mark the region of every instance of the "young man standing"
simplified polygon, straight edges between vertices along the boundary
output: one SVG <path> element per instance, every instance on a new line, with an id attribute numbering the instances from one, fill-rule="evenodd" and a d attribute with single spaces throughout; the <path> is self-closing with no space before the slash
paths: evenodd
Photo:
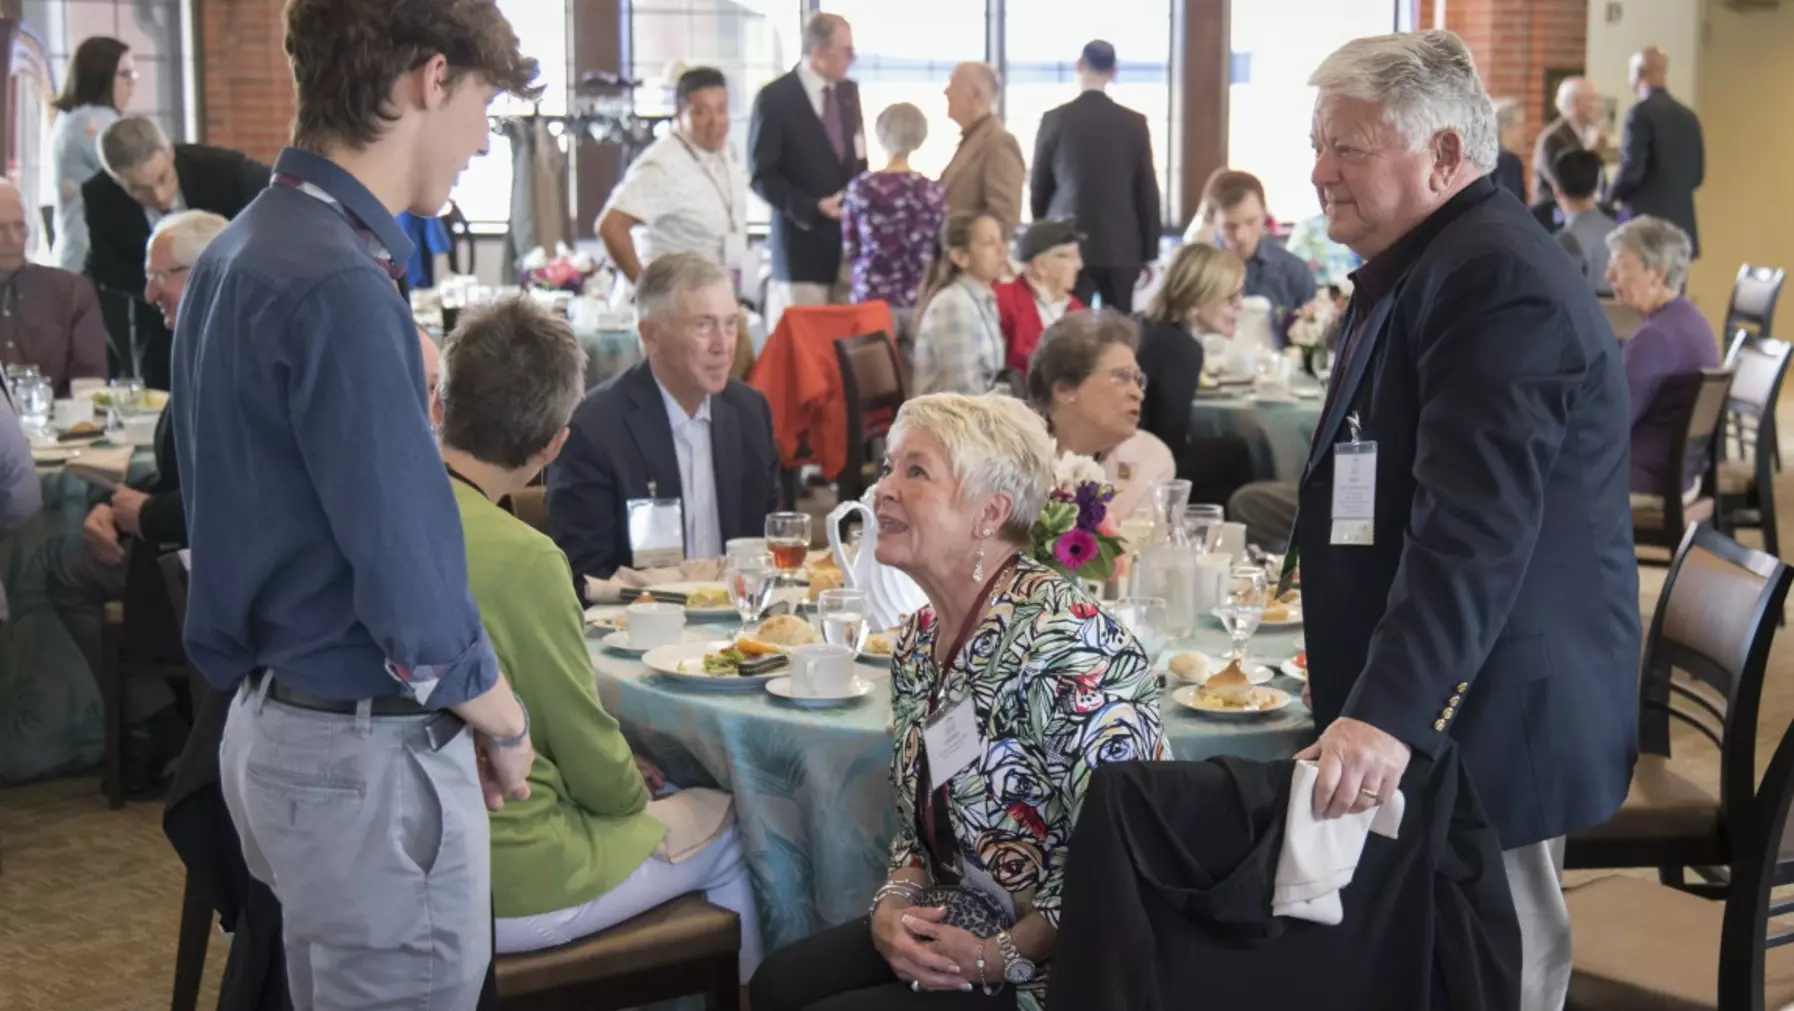
<path id="1" fill-rule="evenodd" d="M 297 90 L 293 145 L 277 159 L 274 184 L 211 244 L 192 269 L 175 341 L 172 408 L 191 536 L 188 654 L 215 686 L 238 688 L 221 747 L 221 784 L 252 873 L 271 887 L 283 906 L 289 982 L 295 1008 L 467 1010 L 475 1005 L 491 952 L 487 809 L 524 796 L 533 758 L 528 715 L 504 680 L 471 598 L 457 508 L 428 426 L 418 337 L 395 280 L 412 247 L 393 219 L 399 210 L 434 215 L 469 159 L 487 145 L 486 104 L 501 90 L 533 98 L 536 69 L 493 0 L 289 0 L 285 40 Z"/>

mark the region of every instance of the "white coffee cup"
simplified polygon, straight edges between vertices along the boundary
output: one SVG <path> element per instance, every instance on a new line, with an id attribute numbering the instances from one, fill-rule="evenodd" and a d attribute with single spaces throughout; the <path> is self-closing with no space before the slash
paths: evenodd
<path id="1" fill-rule="evenodd" d="M 103 391 L 107 388 L 107 380 L 103 378 L 73 378 L 69 384 L 72 398 L 91 400 L 92 393 Z"/>
<path id="2" fill-rule="evenodd" d="M 69 399 L 61 399 L 53 401 L 53 421 L 56 426 L 66 428 L 75 424 L 94 421 L 94 405 L 90 397 L 77 397 Z"/>
<path id="3" fill-rule="evenodd" d="M 789 652 L 791 674 L 792 694 L 798 697 L 827 698 L 841 698 L 848 695 L 854 675 L 854 654 L 848 647 L 833 644 L 820 643 L 794 647 Z"/>
<path id="4" fill-rule="evenodd" d="M 1215 553 L 1226 553 L 1234 557 L 1244 557 L 1246 552 L 1246 527 L 1244 523 L 1227 522 L 1220 525 L 1220 531 Z"/>
<path id="5" fill-rule="evenodd" d="M 725 556 L 730 557 L 746 556 L 767 553 L 768 547 L 766 539 L 762 537 L 743 537 L 728 540 L 725 545 Z"/>
<path id="6" fill-rule="evenodd" d="M 132 417 L 125 419 L 124 428 L 125 441 L 133 445 L 142 446 L 151 445 L 154 441 L 158 420 L 158 415 Z"/>
<path id="7" fill-rule="evenodd" d="M 1228 553 L 1209 553 L 1198 557 L 1195 569 L 1192 597 L 1194 610 L 1198 615 L 1207 614 L 1220 605 L 1234 556 Z"/>
<path id="8" fill-rule="evenodd" d="M 661 602 L 644 602 L 630 605 L 626 610 L 628 618 L 628 644 L 633 649 L 647 650 L 682 642 L 685 623 L 685 609 L 677 604 Z"/>

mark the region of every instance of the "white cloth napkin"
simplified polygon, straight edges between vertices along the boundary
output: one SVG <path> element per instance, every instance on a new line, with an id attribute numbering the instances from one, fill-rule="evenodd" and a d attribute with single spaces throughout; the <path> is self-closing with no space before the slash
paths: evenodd
<path id="1" fill-rule="evenodd" d="M 1338 925 L 1344 916 L 1338 892 L 1350 883 L 1370 832 L 1392 839 L 1397 837 L 1406 802 L 1399 789 L 1388 802 L 1367 810 L 1331 819 L 1318 819 L 1313 812 L 1313 796 L 1319 769 L 1315 762 L 1306 760 L 1295 762 L 1283 843 L 1274 881 L 1273 914 L 1309 920 L 1328 925 Z"/>
<path id="2" fill-rule="evenodd" d="M 678 566 L 640 570 L 624 567 L 618 568 L 609 580 L 586 576 L 587 600 L 593 604 L 612 604 L 633 602 L 641 590 L 657 585 L 681 582 L 712 582 L 720 580 L 723 575 L 724 560 L 719 558 L 685 560 Z"/>
<path id="3" fill-rule="evenodd" d="M 90 446 L 79 450 L 69 461 L 65 468 L 69 473 L 109 491 L 114 490 L 123 482 L 128 472 L 135 450 L 133 446 L 97 447 Z"/>

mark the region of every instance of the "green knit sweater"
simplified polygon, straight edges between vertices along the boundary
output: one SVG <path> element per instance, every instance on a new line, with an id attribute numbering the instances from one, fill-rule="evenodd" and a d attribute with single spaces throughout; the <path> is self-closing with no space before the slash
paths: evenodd
<path id="1" fill-rule="evenodd" d="M 553 542 L 460 481 L 452 481 L 463 524 L 471 589 L 503 671 L 530 711 L 536 759 L 529 778 L 530 798 L 508 801 L 502 811 L 490 815 L 492 857 L 491 876 L 495 916 L 506 918 L 533 915 L 581 905 L 615 887 L 655 851 L 665 828 L 644 812 L 650 796 L 616 720 L 600 706 L 568 561 Z"/>

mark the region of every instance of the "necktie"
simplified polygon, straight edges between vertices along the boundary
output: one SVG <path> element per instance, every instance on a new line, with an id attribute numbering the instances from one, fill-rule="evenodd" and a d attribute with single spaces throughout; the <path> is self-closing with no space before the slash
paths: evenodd
<path id="1" fill-rule="evenodd" d="M 841 118 L 841 112 L 835 86 L 829 85 L 824 87 L 822 119 L 830 141 L 838 159 L 845 161 L 847 157 L 846 137 Z"/>

